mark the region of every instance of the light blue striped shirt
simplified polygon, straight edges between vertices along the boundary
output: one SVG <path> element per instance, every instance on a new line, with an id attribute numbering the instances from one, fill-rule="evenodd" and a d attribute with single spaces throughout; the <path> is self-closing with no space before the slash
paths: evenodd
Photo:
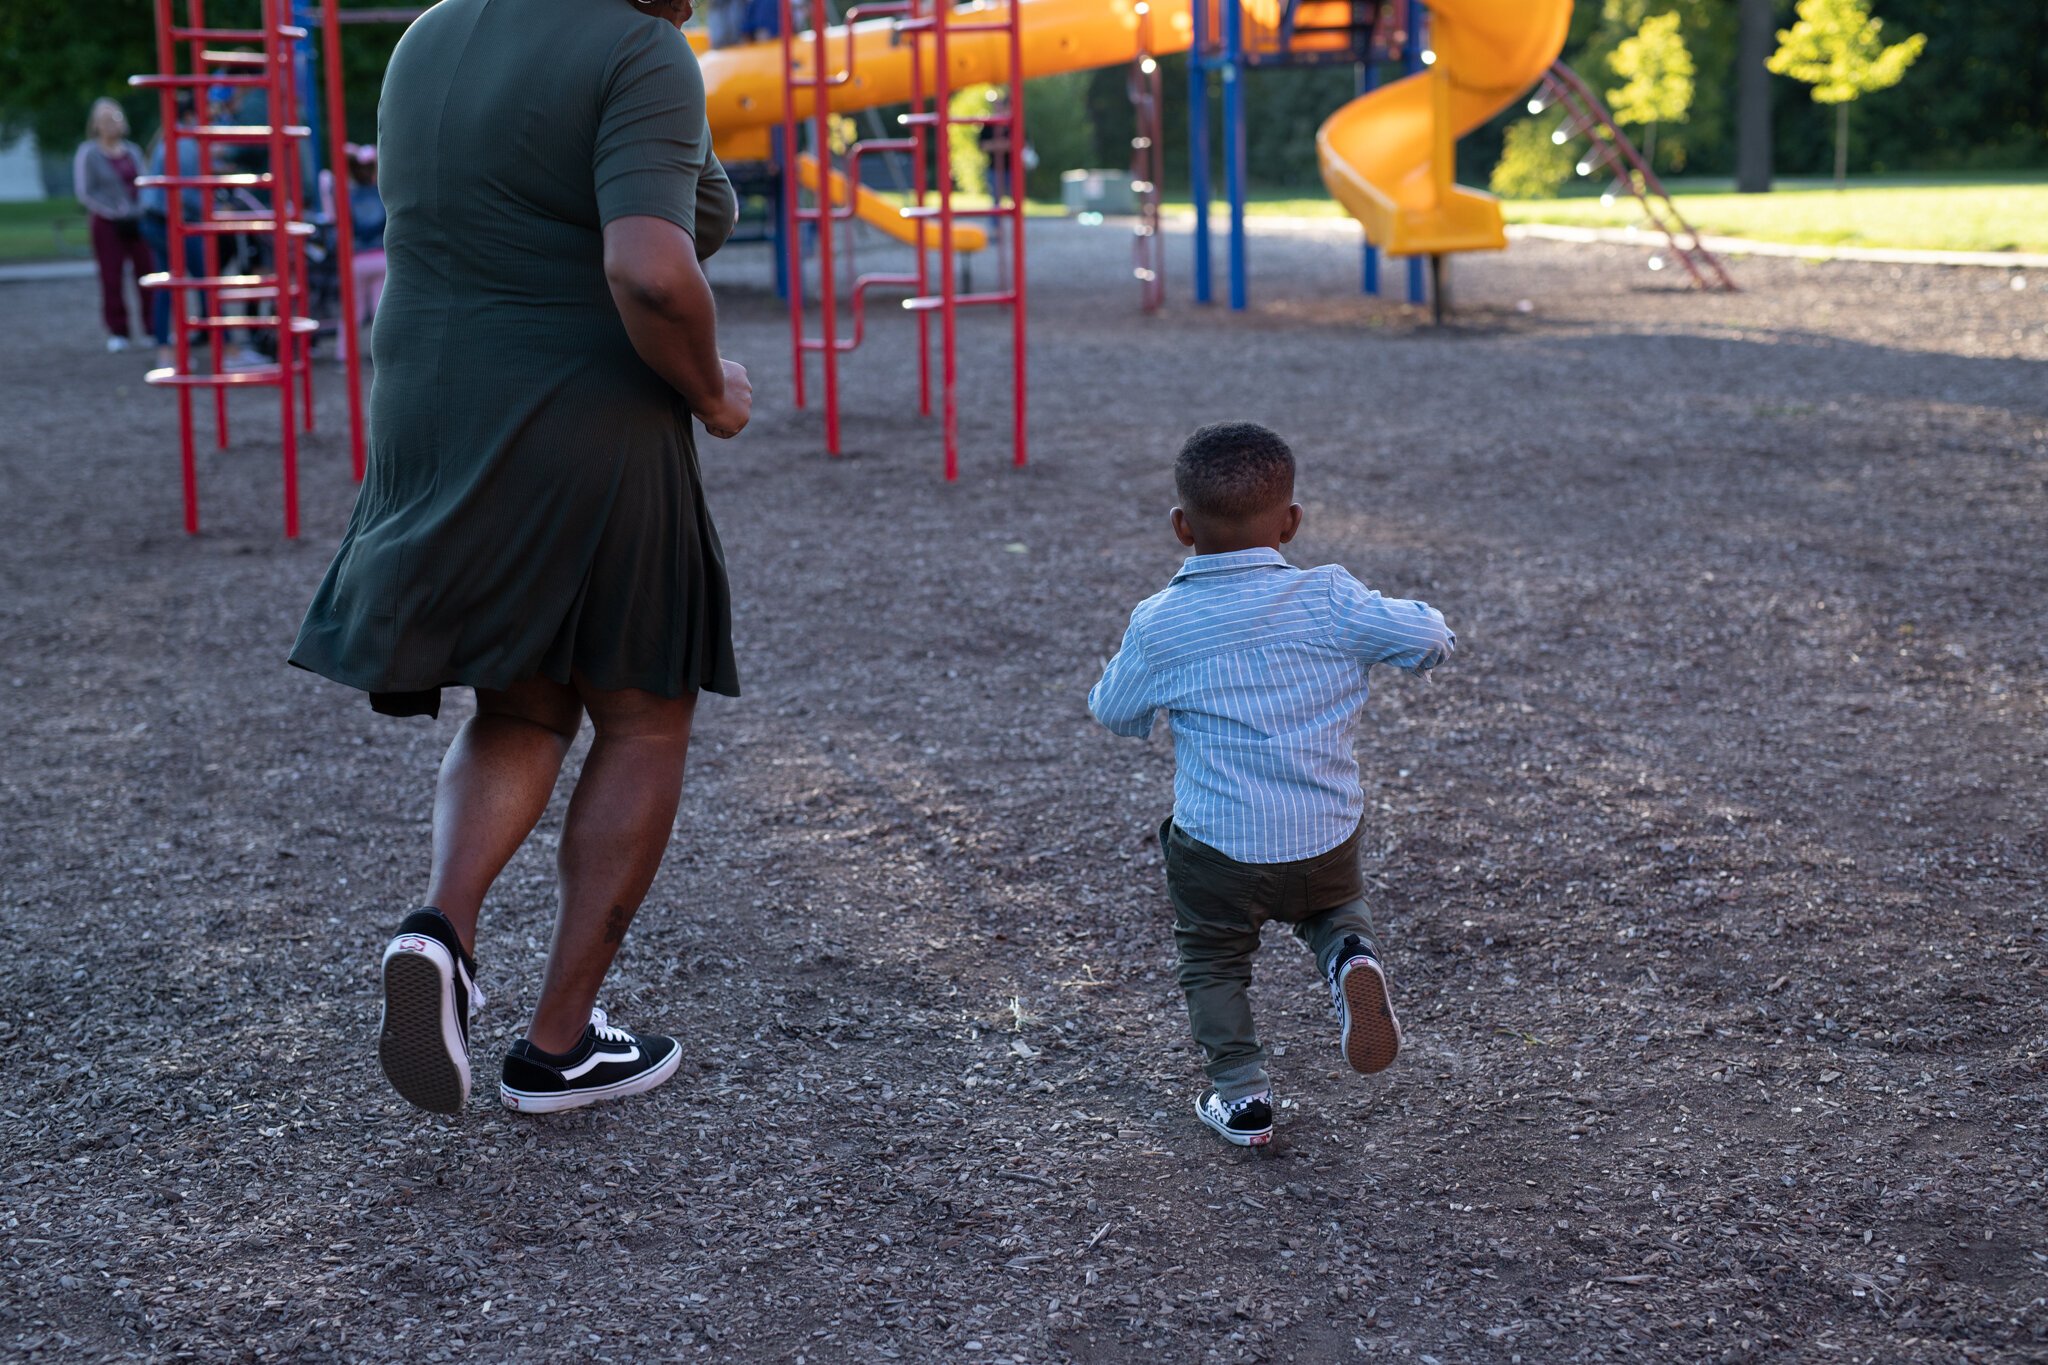
<path id="1" fill-rule="evenodd" d="M 1314 857 L 1340 845 L 1360 824 L 1364 801 L 1350 732 L 1369 695 L 1368 670 L 1379 663 L 1422 672 L 1445 660 L 1456 644 L 1440 612 L 1421 602 L 1384 598 L 1337 565 L 1298 570 L 1271 548 L 1190 556 L 1167 588 L 1137 606 L 1118 653 L 1088 696 L 1091 713 L 1115 734 L 1147 737 L 1159 709 L 1167 710 L 1176 756 L 1174 823 L 1189 836 L 1241 862 L 1276 863 Z"/>

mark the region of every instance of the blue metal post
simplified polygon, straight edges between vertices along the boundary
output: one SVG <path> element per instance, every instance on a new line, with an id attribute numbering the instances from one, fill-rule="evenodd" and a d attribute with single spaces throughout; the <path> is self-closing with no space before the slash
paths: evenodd
<path id="1" fill-rule="evenodd" d="M 1407 34 L 1403 55 L 1403 68 L 1406 73 L 1412 75 L 1426 69 L 1421 56 L 1427 42 L 1425 25 L 1427 12 L 1422 0 L 1407 0 L 1406 30 Z M 1411 304 L 1420 304 L 1426 301 L 1426 292 L 1423 260 L 1418 256 L 1411 256 L 1407 258 L 1408 300 Z"/>
<path id="2" fill-rule="evenodd" d="M 773 224 L 772 233 L 775 291 L 778 299 L 786 302 L 789 296 L 788 243 L 783 196 L 790 192 L 788 175 L 782 170 L 779 148 L 774 157 L 777 172 L 774 181 L 774 191 L 769 205 Z"/>
<path id="3" fill-rule="evenodd" d="M 1207 13 L 1209 0 L 1194 0 L 1192 6 L 1193 32 L 1189 55 L 1190 165 L 1194 221 L 1194 301 L 1200 304 L 1212 303 L 1210 215 L 1210 155 L 1208 117 Z"/>
<path id="4" fill-rule="evenodd" d="M 1362 247 L 1362 293 L 1377 296 L 1379 292 L 1379 251 L 1368 239 Z M 1374 90 L 1378 84 L 1378 51 L 1374 49 L 1368 51 L 1366 60 L 1360 66 L 1357 73 L 1356 90 L 1361 96 Z"/>
<path id="5" fill-rule="evenodd" d="M 1246 142 L 1243 82 L 1244 66 L 1242 0 L 1223 0 L 1224 56 L 1222 97 L 1226 190 L 1229 201 L 1229 230 L 1228 261 L 1230 308 L 1242 312 L 1247 306 L 1245 216 Z"/>

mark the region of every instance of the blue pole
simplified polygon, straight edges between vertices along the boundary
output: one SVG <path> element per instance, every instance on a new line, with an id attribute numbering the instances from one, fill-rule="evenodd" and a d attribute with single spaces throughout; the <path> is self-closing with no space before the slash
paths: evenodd
<path id="1" fill-rule="evenodd" d="M 1426 10 L 1421 0 L 1407 0 L 1407 37 L 1403 54 L 1403 68 L 1406 73 L 1412 75 L 1425 70 L 1421 55 L 1426 44 Z M 1412 305 L 1425 302 L 1424 264 L 1419 256 L 1411 256 L 1407 258 L 1408 300 Z"/>
<path id="2" fill-rule="evenodd" d="M 1246 148 L 1243 78 L 1243 18 L 1241 0 L 1224 0 L 1223 128 L 1225 160 L 1226 190 L 1229 201 L 1229 278 L 1230 308 L 1236 312 L 1246 309 L 1246 251 L 1244 213 L 1245 204 Z"/>
<path id="3" fill-rule="evenodd" d="M 1208 121 L 1207 0 L 1194 0 L 1192 6 L 1193 32 L 1189 55 L 1190 167 L 1194 219 L 1194 301 L 1201 304 L 1212 303 L 1210 215 L 1210 154 Z"/>
<path id="4" fill-rule="evenodd" d="M 304 155 L 309 163 L 306 178 L 308 185 L 316 185 L 327 142 L 322 135 L 321 125 L 324 111 L 314 93 L 322 88 L 315 77 L 316 67 L 311 35 L 321 30 L 322 20 L 317 0 L 294 0 L 294 24 L 305 31 L 293 44 L 293 76 L 300 98 L 299 115 L 311 132 L 305 143 Z M 327 167 L 335 173 L 337 206 L 347 202 L 348 189 L 343 173 L 345 168 Z"/>
<path id="5" fill-rule="evenodd" d="M 1377 296 L 1379 292 L 1379 251 L 1368 239 L 1362 248 L 1362 293 Z M 1366 61 L 1360 64 L 1357 74 L 1356 91 L 1361 96 L 1374 90 L 1378 84 L 1378 54 L 1376 50 L 1368 50 Z"/>
<path id="6" fill-rule="evenodd" d="M 774 258 L 775 293 L 778 299 L 787 302 L 789 295 L 788 248 L 787 227 L 783 197 L 788 191 L 788 177 L 782 170 L 779 148 L 773 160 L 777 170 L 769 206 L 772 217 L 772 247 Z"/>

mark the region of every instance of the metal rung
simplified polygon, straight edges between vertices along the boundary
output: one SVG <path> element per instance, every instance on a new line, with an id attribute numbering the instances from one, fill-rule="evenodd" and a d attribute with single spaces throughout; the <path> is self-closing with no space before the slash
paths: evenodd
<path id="1" fill-rule="evenodd" d="M 129 86 L 141 88 L 194 88 L 218 85 L 233 87 L 263 87 L 269 85 L 269 78 L 264 76 L 239 76 L 216 74 L 188 74 L 184 75 L 138 75 L 129 77 Z"/>
<path id="2" fill-rule="evenodd" d="M 951 302 L 957 307 L 1015 304 L 1016 300 L 1014 290 L 994 293 L 956 294 Z M 904 300 L 901 305 L 908 311 L 929 311 L 941 309 L 945 303 L 943 296 L 922 296 Z"/>
<path id="3" fill-rule="evenodd" d="M 273 330 L 279 326 L 277 315 L 235 315 L 184 319 L 183 324 L 186 328 L 202 330 L 230 330 L 239 328 Z M 291 318 L 290 331 L 296 335 L 311 334 L 318 331 L 320 324 L 317 319 L 301 316 Z"/>
<path id="4" fill-rule="evenodd" d="M 306 28 L 290 25 L 284 25 L 271 29 L 238 29 L 191 27 L 172 27 L 171 38 L 173 42 L 208 41 L 250 43 L 264 43 L 274 38 L 296 41 L 307 36 Z"/>
<path id="5" fill-rule="evenodd" d="M 134 183 L 140 187 L 183 188 L 187 189 L 265 187 L 274 184 L 274 176 L 269 172 L 185 176 L 179 175 L 147 175 L 138 177 Z"/>
<path id="6" fill-rule="evenodd" d="M 898 122 L 904 126 L 927 126 L 934 125 L 957 126 L 1009 126 L 1012 122 L 1011 116 L 957 116 L 936 112 L 899 115 Z"/>
<path id="7" fill-rule="evenodd" d="M 243 51 L 213 50 L 202 50 L 197 60 L 208 65 L 262 65 L 271 63 L 269 54 Z"/>
<path id="8" fill-rule="evenodd" d="M 202 289 L 268 289 L 274 292 L 277 278 L 273 275 L 175 276 L 165 272 L 153 272 L 141 277 L 139 284 L 145 288 Z"/>
<path id="9" fill-rule="evenodd" d="M 233 234 L 274 234 L 277 229 L 274 220 L 265 219 L 259 220 L 214 219 L 183 223 L 182 228 L 185 233 L 220 235 Z M 287 224 L 288 235 L 295 237 L 313 237 L 317 230 L 313 224 L 295 221 Z"/>
<path id="10" fill-rule="evenodd" d="M 947 34 L 998 33 L 1008 34 L 1012 31 L 1012 25 L 1008 21 L 1000 23 L 945 23 Z M 934 31 L 939 25 L 939 18 L 934 16 L 910 20 L 899 20 L 895 26 L 900 32 Z"/>
<path id="11" fill-rule="evenodd" d="M 252 143 L 267 142 L 280 133 L 285 137 L 302 138 L 310 137 L 310 128 L 305 125 L 287 125 L 279 129 L 266 125 L 198 125 L 183 131 L 180 135 L 221 142 Z"/>
<path id="12" fill-rule="evenodd" d="M 173 366 L 149 370 L 144 377 L 146 383 L 157 386 L 180 387 L 241 387 L 279 384 L 284 378 L 284 369 L 276 363 L 249 369 L 216 374 L 181 374 Z"/>
<path id="13" fill-rule="evenodd" d="M 955 219 L 964 217 L 987 218 L 1016 216 L 1019 211 L 1015 205 L 983 208 L 954 208 L 950 211 Z M 900 217 L 911 220 L 938 220 L 942 214 L 937 206 L 912 206 L 899 209 Z"/>

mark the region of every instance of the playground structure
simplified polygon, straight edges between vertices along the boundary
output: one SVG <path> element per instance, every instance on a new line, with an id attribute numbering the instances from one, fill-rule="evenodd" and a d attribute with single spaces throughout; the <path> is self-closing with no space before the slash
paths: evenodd
<path id="1" fill-rule="evenodd" d="M 1421 262 L 1429 262 L 1433 306 L 1443 315 L 1445 255 L 1507 246 L 1499 202 L 1453 182 L 1455 140 L 1525 95 L 1556 62 L 1568 30 L 1572 0 L 1176 0 L 887 1 L 855 7 L 835 26 L 821 4 L 802 30 L 796 4 L 783 0 L 780 40 L 700 49 L 714 140 L 727 160 L 779 158 L 812 198 L 805 207 L 792 187 L 782 191 L 778 273 L 789 293 L 798 406 L 807 398 L 804 357 L 822 353 L 825 448 L 840 453 L 837 358 L 862 340 L 868 290 L 883 286 L 914 290 L 904 305 L 919 314 L 920 411 L 931 411 L 926 312 L 940 312 L 947 478 L 958 475 L 953 313 L 966 303 L 1009 306 L 1013 315 L 1014 462 L 1025 463 L 1022 171 L 1015 155 L 990 209 L 971 211 L 1007 225 L 1011 282 L 988 294 L 956 294 L 955 253 L 982 245 L 957 235 L 946 130 L 962 121 L 947 108 L 954 88 L 985 83 L 1009 88 L 1010 146 L 1022 147 L 1022 83 L 1039 76 L 1129 62 L 1137 118 L 1132 179 L 1140 210 L 1132 267 L 1148 311 L 1163 303 L 1163 253 L 1158 231 L 1160 146 L 1158 56 L 1189 52 L 1196 301 L 1211 301 L 1210 82 L 1220 83 L 1220 135 L 1228 216 L 1227 269 L 1230 307 L 1247 307 L 1246 189 L 1243 81 L 1251 67 L 1352 65 L 1360 72 L 1361 93 L 1330 116 L 1316 134 L 1318 162 L 1328 189 L 1365 230 L 1364 287 L 1378 292 L 1378 251 L 1410 258 L 1410 300 L 1422 300 Z M 831 226 L 858 217 L 918 252 L 912 272 L 859 276 L 852 285 L 853 335 L 840 337 Z M 906 137 L 868 140 L 846 150 L 844 173 L 831 167 L 829 115 L 907 104 Z M 884 151 L 908 154 L 918 181 L 904 205 L 876 195 L 859 180 L 861 156 Z M 807 334 L 798 225 L 817 226 L 819 335 Z M 1389 61 L 1402 64 L 1404 78 L 1377 88 L 1375 73 Z M 931 185 L 924 181 L 929 150 L 940 162 Z M 939 255 L 937 296 L 930 293 L 932 251 Z M 810 151 L 799 148 L 797 129 L 812 126 Z"/>
<path id="2" fill-rule="evenodd" d="M 1614 168 L 1669 239 L 1673 254 L 1703 287 L 1732 287 L 1590 92 L 1556 62 L 1569 24 L 1572 0 L 882 0 L 854 7 L 835 25 L 825 2 L 782 1 L 777 37 L 712 49 L 702 31 L 688 35 L 703 68 L 708 122 L 723 160 L 774 164 L 777 279 L 789 297 L 796 405 L 808 404 L 807 356 L 819 354 L 825 448 L 840 454 L 839 358 L 864 343 L 870 292 L 897 289 L 917 322 L 920 414 L 933 412 L 930 317 L 938 315 L 945 477 L 959 473 L 956 320 L 961 307 L 998 306 L 1011 311 L 1012 463 L 1027 462 L 1023 83 L 1039 76 L 1127 63 L 1136 118 L 1131 179 L 1139 210 L 1132 269 L 1148 312 L 1164 304 L 1159 56 L 1189 53 L 1196 302 L 1212 301 L 1210 84 L 1216 83 L 1227 229 L 1228 304 L 1248 306 L 1244 77 L 1252 67 L 1352 65 L 1361 93 L 1327 117 L 1315 137 L 1324 184 L 1364 229 L 1363 288 L 1378 292 L 1380 252 L 1409 258 L 1409 298 L 1444 311 L 1446 255 L 1507 246 L 1498 201 L 1453 182 L 1455 140 L 1544 81 L 1540 99 L 1569 105 L 1568 133 L 1593 136 L 1597 164 Z M 419 9 L 340 9 L 336 0 L 262 0 L 263 26 L 247 31 L 205 29 L 202 0 L 185 0 L 187 22 L 176 23 L 173 0 L 157 0 L 160 72 L 135 81 L 162 90 L 167 139 L 267 145 L 271 170 L 243 175 L 162 176 L 155 183 L 209 192 L 200 223 L 186 224 L 172 195 L 170 268 L 151 282 L 218 303 L 275 302 L 270 314 L 200 316 L 187 326 L 212 334 L 212 371 L 194 374 L 185 329 L 179 331 L 175 364 L 148 377 L 180 392 L 188 530 L 198 529 L 189 394 L 214 389 L 218 440 L 226 444 L 226 389 L 275 384 L 282 394 L 287 535 L 297 534 L 295 418 L 312 425 L 310 343 L 320 324 L 308 315 L 302 145 L 315 137 L 316 111 L 298 114 L 298 89 L 310 82 L 310 5 L 320 6 L 330 166 L 344 166 L 338 30 L 343 23 L 409 23 Z M 1011 152 L 987 208 L 954 203 L 950 130 L 1002 124 Z M 171 90 L 224 84 L 262 88 L 273 122 L 175 131 Z M 834 228 L 859 219 L 916 252 L 911 270 L 855 275 L 843 291 Z M 334 224 L 349 391 L 353 471 L 363 473 L 351 224 L 343 211 Z M 268 233 L 274 266 L 266 273 L 215 274 L 215 243 L 226 234 Z M 227 329 L 275 328 L 276 364 L 225 373 L 219 358 Z M 899 105 L 902 136 L 866 139 L 834 152 L 833 116 Z M 863 157 L 887 153 L 906 159 L 914 180 L 902 202 L 861 183 Z M 1002 238 L 1004 272 L 996 289 L 962 291 L 956 262 Z M 1006 88 L 1007 108 L 987 117 L 954 113 L 952 93 L 979 84 Z M 269 193 L 261 211 L 216 212 L 214 190 Z M 185 233 L 207 242 L 208 273 L 189 277 L 180 270 Z M 810 331 L 802 242 L 814 240 L 817 331 Z M 1396 62 L 1406 74 L 1382 88 L 1376 73 Z"/>
<path id="3" fill-rule="evenodd" d="M 294 46 L 308 37 L 310 27 L 294 21 L 289 0 L 260 0 L 259 25 L 248 29 L 208 27 L 203 0 L 185 0 L 182 22 L 175 0 L 155 0 L 158 71 L 130 78 L 132 86 L 158 90 L 166 173 L 138 180 L 166 190 L 167 269 L 144 278 L 144 286 L 173 292 L 174 364 L 148 372 L 146 383 L 173 388 L 178 396 L 185 529 L 196 535 L 199 525 L 192 393 L 203 388 L 214 392 L 216 441 L 224 449 L 228 441 L 227 390 L 273 386 L 279 391 L 285 536 L 298 536 L 297 431 L 314 427 L 311 343 L 320 323 L 311 315 L 307 243 L 317 230 L 305 213 L 305 150 L 314 128 L 300 119 L 300 69 Z M 359 482 L 364 472 L 351 224 L 346 211 L 335 215 L 349 404 L 352 471 Z M 179 127 L 175 105 L 178 90 L 197 97 L 214 89 L 262 92 L 267 122 Z M 331 165 L 344 166 L 337 0 L 321 0 Z M 270 334 L 275 353 L 270 363 L 236 370 L 225 363 L 224 336 L 231 330 Z M 222 273 L 222 243 L 230 237 L 262 241 L 269 261 L 231 274 Z M 213 169 L 213 149 L 223 146 L 262 148 L 263 170 L 218 173 Z M 199 174 L 182 175 L 179 144 L 188 137 L 199 145 Z M 207 336 L 210 367 L 196 372 L 191 348 L 194 331 Z M 201 241 L 205 270 L 196 276 L 186 270 L 188 237 Z M 200 217 L 188 223 L 184 210 L 187 192 L 198 192 Z M 222 192 L 244 195 L 248 207 L 222 208 Z M 267 307 L 268 312 L 231 313 L 233 303 Z M 199 316 L 186 316 L 192 294 L 200 299 Z"/>

